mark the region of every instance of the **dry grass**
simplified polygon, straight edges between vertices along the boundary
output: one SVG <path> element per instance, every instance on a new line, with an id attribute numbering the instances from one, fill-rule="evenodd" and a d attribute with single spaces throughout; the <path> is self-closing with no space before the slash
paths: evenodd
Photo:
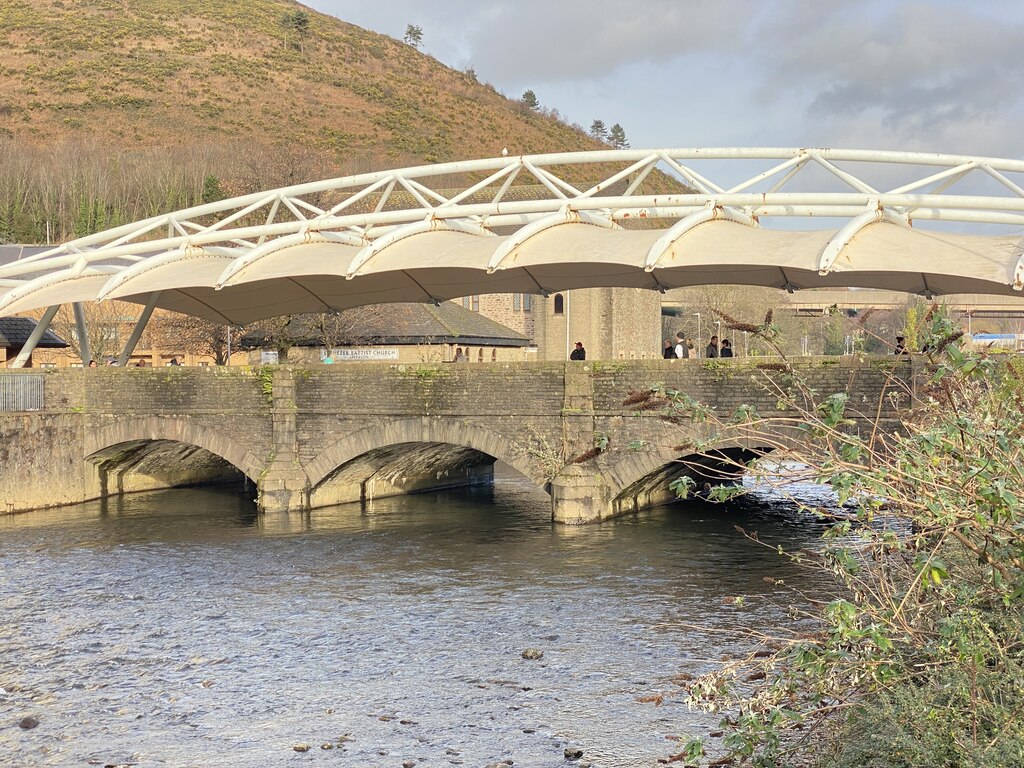
<path id="1" fill-rule="evenodd" d="M 8 0 L 0 5 L 0 134 L 44 145 L 86 136 L 123 146 L 175 146 L 184 141 L 213 142 L 229 138 L 273 144 L 303 144 L 323 151 L 340 164 L 348 154 L 369 153 L 402 162 L 434 162 L 498 154 L 504 146 L 514 153 L 592 149 L 602 145 L 552 117 L 522 110 L 518 103 L 398 41 L 309 10 L 309 32 L 300 49 L 281 22 L 282 15 L 298 6 L 288 0 L 208 0 L 201 4 L 179 0 L 148 0 L 144 3 L 115 0 Z"/>

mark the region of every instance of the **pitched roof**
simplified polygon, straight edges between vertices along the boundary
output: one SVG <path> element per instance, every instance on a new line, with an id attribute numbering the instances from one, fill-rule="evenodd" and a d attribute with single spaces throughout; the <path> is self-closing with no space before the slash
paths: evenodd
<path id="1" fill-rule="evenodd" d="M 11 318 L 0 318 L 0 347 L 7 348 L 22 348 L 37 325 L 36 321 L 30 318 L 13 317 Z M 66 342 L 48 330 L 44 334 L 37 347 L 42 348 L 65 348 L 69 346 Z"/>
<path id="2" fill-rule="evenodd" d="M 439 343 L 515 347 L 527 346 L 530 342 L 526 336 L 453 302 L 441 302 L 439 306 L 416 303 L 403 303 L 370 306 L 344 311 L 335 316 L 304 315 L 295 317 L 283 330 L 295 346 L 325 346 L 325 338 L 336 346 Z M 241 340 L 242 348 L 254 348 L 266 344 L 276 332 L 272 328 L 250 331 Z M 325 328 L 318 327 L 322 317 Z"/>
<path id="3" fill-rule="evenodd" d="M 29 256 L 49 250 L 49 246 L 4 245 L 0 245 L 0 266 L 13 263 Z"/>

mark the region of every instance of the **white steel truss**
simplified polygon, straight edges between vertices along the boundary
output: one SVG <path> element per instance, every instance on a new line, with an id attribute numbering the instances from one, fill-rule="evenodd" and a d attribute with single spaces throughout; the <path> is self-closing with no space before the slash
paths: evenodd
<path id="1" fill-rule="evenodd" d="M 719 266 L 719 280 L 789 287 L 879 284 L 886 269 L 917 276 L 894 284 L 916 292 L 1020 292 L 1024 285 L 1024 260 L 1020 241 L 977 235 L 987 249 L 976 266 L 927 266 L 929 243 L 915 240 L 914 222 L 954 222 L 1024 228 L 1024 161 L 942 154 L 807 148 L 701 148 L 580 152 L 473 160 L 377 172 L 290 186 L 172 212 L 77 239 L 0 268 L 0 316 L 65 303 L 121 298 L 234 323 L 303 309 L 309 311 L 402 300 L 442 300 L 472 293 L 525 291 L 539 293 L 605 284 L 664 289 L 710 281 Z M 792 235 L 794 247 L 815 249 L 810 263 L 780 260 L 781 247 L 765 233 L 765 219 L 779 217 L 808 221 L 824 217 L 848 222 L 822 240 Z M 258 310 L 246 305 L 269 280 L 308 281 L 292 300 L 264 298 Z M 892 231 L 877 245 L 888 266 L 853 258 L 851 248 L 880 227 Z M 952 187 L 978 187 L 977 178 L 996 188 L 991 194 L 955 194 Z M 955 248 L 970 252 L 951 236 L 942 242 L 950 264 L 957 264 Z M 901 181 L 888 187 L 866 179 L 869 170 Z M 714 175 L 695 167 L 712 160 Z M 324 277 L 350 282 L 345 289 Z M 717 183 L 711 175 L 734 181 Z"/>

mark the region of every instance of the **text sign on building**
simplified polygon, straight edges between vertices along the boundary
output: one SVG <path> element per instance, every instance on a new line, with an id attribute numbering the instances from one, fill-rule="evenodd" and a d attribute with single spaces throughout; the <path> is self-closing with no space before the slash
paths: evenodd
<path id="1" fill-rule="evenodd" d="M 376 349 L 332 349 L 329 354 L 333 358 L 335 362 L 350 361 L 377 361 L 398 360 L 400 351 L 396 348 L 378 348 Z M 321 359 L 326 358 L 328 354 L 326 351 L 321 351 Z"/>

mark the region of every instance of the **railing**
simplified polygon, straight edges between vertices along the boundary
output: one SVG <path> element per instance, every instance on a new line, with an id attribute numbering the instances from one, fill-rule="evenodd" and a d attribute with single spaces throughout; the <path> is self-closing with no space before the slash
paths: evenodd
<path id="1" fill-rule="evenodd" d="M 36 374 L 27 375 L 6 375 L 0 376 L 0 412 L 36 411 L 44 409 L 44 376 Z"/>

